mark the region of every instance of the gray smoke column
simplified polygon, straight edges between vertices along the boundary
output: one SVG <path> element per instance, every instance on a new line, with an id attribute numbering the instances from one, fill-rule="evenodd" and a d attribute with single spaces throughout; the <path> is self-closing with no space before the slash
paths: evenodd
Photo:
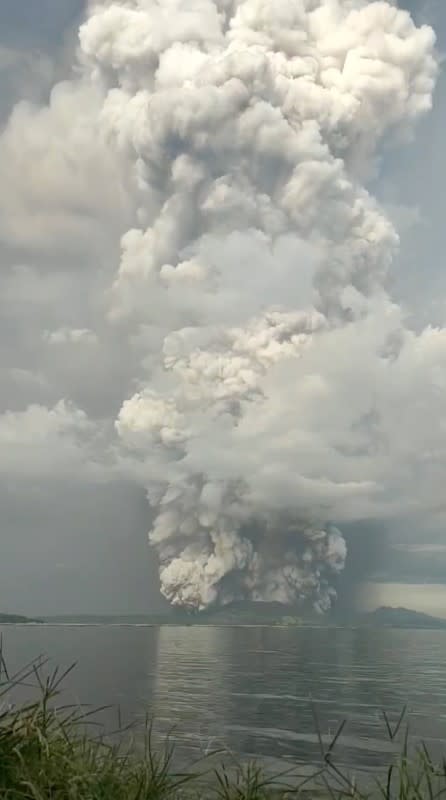
<path id="1" fill-rule="evenodd" d="M 149 537 L 159 555 L 162 592 L 172 604 L 197 609 L 241 598 L 307 603 L 322 611 L 329 609 L 335 594 L 333 580 L 345 565 L 346 545 L 334 523 L 390 512 L 392 471 L 398 448 L 393 433 L 401 379 L 408 392 L 407 360 L 419 358 L 409 380 L 419 380 L 433 331 L 416 343 L 386 291 L 386 277 L 399 241 L 393 225 L 364 186 L 377 168 L 376 145 L 393 137 L 402 142 L 414 121 L 429 108 L 437 70 L 432 29 L 415 27 L 408 13 L 387 2 L 348 0 L 121 0 L 93 3 L 80 33 L 81 61 L 103 97 L 97 130 L 125 163 L 138 223 L 123 236 L 120 267 L 111 292 L 110 318 L 116 326 L 133 326 L 135 342 L 145 356 L 135 391 L 123 404 L 116 423 L 122 449 L 144 482 L 156 516 Z"/>

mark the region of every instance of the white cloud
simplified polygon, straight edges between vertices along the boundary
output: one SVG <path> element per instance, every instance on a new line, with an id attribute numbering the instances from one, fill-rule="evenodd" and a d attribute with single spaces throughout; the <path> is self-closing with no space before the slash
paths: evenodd
<path id="1" fill-rule="evenodd" d="M 103 471 L 95 456 L 102 451 L 101 445 L 95 450 L 101 432 L 88 419 L 84 412 L 61 400 L 52 409 L 41 405 L 31 405 L 22 411 L 6 411 L 0 415 L 0 471 L 6 480 L 50 479 L 54 481 L 73 479 L 91 480 L 99 478 Z"/>
<path id="2" fill-rule="evenodd" d="M 5 246 L 34 254 L 44 253 L 46 257 L 61 259 L 63 252 L 66 259 L 73 256 L 94 259 L 107 254 L 111 232 L 126 224 L 127 200 L 120 162 L 114 162 L 98 129 L 97 110 L 101 100 L 98 90 L 80 80 L 59 83 L 53 88 L 48 106 L 38 107 L 23 101 L 16 105 L 0 137 L 0 176 L 2 185 L 9 187 L 0 199 L 0 240 Z"/>
<path id="3" fill-rule="evenodd" d="M 150 536 L 160 555 L 163 593 L 172 601 L 197 606 L 246 594 L 257 599 L 308 599 L 321 609 L 329 607 L 333 594 L 330 577 L 339 573 L 345 554 L 344 540 L 332 523 L 433 513 L 443 494 L 446 442 L 443 397 L 446 384 L 446 331 L 440 327 L 414 332 L 386 283 L 400 242 L 392 220 L 367 189 L 382 141 L 403 141 L 430 106 L 437 70 L 432 29 L 414 26 L 409 14 L 386 2 L 351 4 L 336 0 L 307 4 L 245 0 L 229 5 L 221 0 L 176 0 L 168 5 L 142 0 L 92 4 L 79 34 L 79 62 L 73 78 L 55 86 L 46 107 L 18 103 L 0 136 L 0 178 L 7 189 L 0 198 L 1 281 L 6 341 L 16 341 L 17 368 L 28 374 L 41 363 L 50 396 L 38 404 L 27 401 L 0 417 L 0 447 L 13 450 L 9 468 L 14 475 L 39 473 L 56 477 L 97 464 L 100 447 L 146 487 L 157 516 Z M 118 438 L 105 442 L 102 425 L 91 420 L 105 417 Z M 57 404 L 57 391 L 74 404 Z M 90 414 L 76 409 L 84 400 Z"/>
<path id="4" fill-rule="evenodd" d="M 94 332 L 85 328 L 61 328 L 51 331 L 45 331 L 44 338 L 49 344 L 56 345 L 92 345 L 97 343 L 97 338 Z"/>

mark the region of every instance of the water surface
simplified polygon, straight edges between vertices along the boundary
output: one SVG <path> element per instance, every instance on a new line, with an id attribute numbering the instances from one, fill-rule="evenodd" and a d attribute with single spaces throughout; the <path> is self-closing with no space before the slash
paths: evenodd
<path id="1" fill-rule="evenodd" d="M 131 720 L 142 721 L 147 714 L 154 719 L 158 738 L 170 733 L 179 761 L 204 754 L 220 746 L 240 756 L 316 763 L 319 755 L 317 724 L 325 738 L 333 735 L 343 718 L 348 722 L 337 750 L 339 762 L 359 768 L 374 768 L 386 762 L 394 745 L 389 744 L 382 715 L 383 708 L 394 722 L 407 703 L 412 742 L 424 739 L 436 754 L 442 751 L 446 733 L 446 632 L 318 628 L 308 629 L 253 627 L 37 626 L 2 627 L 4 653 L 11 672 L 39 654 L 49 654 L 52 664 L 69 665 L 76 660 L 77 666 L 66 681 L 68 699 L 95 706 L 112 705 L 116 708 L 105 713 L 104 722 L 109 728 L 118 725 L 117 706 L 121 707 L 121 723 Z"/>

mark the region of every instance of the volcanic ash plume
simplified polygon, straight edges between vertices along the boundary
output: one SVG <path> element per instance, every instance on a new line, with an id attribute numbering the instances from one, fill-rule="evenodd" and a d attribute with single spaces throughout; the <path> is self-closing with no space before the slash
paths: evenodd
<path id="1" fill-rule="evenodd" d="M 135 342 L 145 355 L 137 392 L 123 403 L 116 425 L 125 452 L 145 482 L 155 518 L 149 537 L 159 554 L 162 591 L 172 604 L 197 609 L 241 598 L 305 603 L 326 611 L 335 597 L 334 580 L 344 565 L 346 545 L 334 522 L 364 517 L 388 505 L 384 487 L 393 463 L 380 458 L 379 448 L 393 448 L 388 414 L 414 337 L 402 324 L 400 309 L 387 296 L 384 283 L 399 241 L 394 227 L 364 186 L 376 169 L 376 147 L 380 140 L 405 136 L 413 121 L 430 107 L 436 72 L 433 30 L 415 27 L 408 13 L 387 2 L 347 0 L 120 0 L 94 3 L 80 32 L 81 60 L 102 93 L 101 133 L 125 162 L 134 197 L 137 225 L 123 236 L 120 268 L 112 289 L 110 317 L 117 326 L 136 325 Z M 393 387 L 371 393 L 372 385 L 385 386 L 388 364 L 394 369 Z"/>

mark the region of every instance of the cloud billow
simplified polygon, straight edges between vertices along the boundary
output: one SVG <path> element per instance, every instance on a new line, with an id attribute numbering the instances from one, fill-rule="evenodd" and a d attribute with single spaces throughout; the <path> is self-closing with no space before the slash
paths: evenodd
<path id="1" fill-rule="evenodd" d="M 65 185 L 87 214 L 58 217 L 57 228 L 73 247 L 91 245 L 93 271 L 102 252 L 104 266 L 98 274 L 96 311 L 68 326 L 61 318 L 45 329 L 45 347 L 86 347 L 98 359 L 105 338 L 120 342 L 107 357 L 131 353 L 111 447 L 116 466 L 145 486 L 155 517 L 148 537 L 159 555 L 161 591 L 172 604 L 197 609 L 242 598 L 304 603 L 328 611 L 336 597 L 335 584 L 347 556 L 341 523 L 425 513 L 434 507 L 444 482 L 445 447 L 443 397 L 446 380 L 446 330 L 430 327 L 415 333 L 386 285 L 399 240 L 394 225 L 366 187 L 382 143 L 404 141 L 417 119 L 430 109 L 437 71 L 434 33 L 428 26 L 416 27 L 408 14 L 389 3 L 354 0 L 275 0 L 176 0 L 172 2 L 93 2 L 79 32 L 79 76 L 57 90 L 57 111 L 48 110 L 45 126 L 64 125 L 64 109 L 79 103 L 84 118 L 83 133 L 69 139 L 77 163 L 81 159 L 80 140 L 101 183 L 86 200 L 87 167 Z M 110 226 L 120 234 L 120 252 L 104 240 Z M 50 223 L 40 233 L 41 246 L 49 250 Z"/>

